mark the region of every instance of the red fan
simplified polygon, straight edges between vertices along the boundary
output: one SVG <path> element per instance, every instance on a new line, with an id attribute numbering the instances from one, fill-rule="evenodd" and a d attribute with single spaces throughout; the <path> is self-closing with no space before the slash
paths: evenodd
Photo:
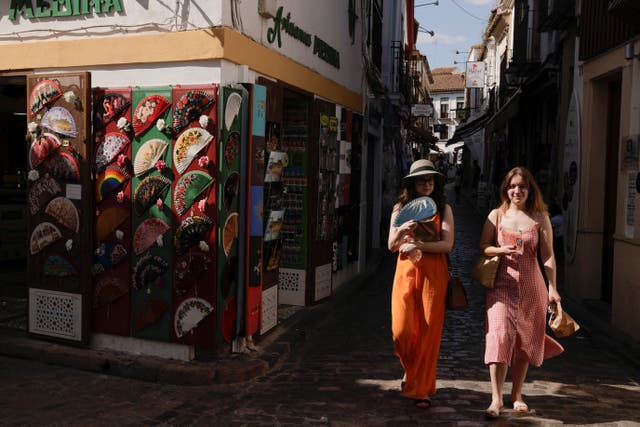
<path id="1" fill-rule="evenodd" d="M 39 138 L 34 141 L 31 145 L 29 153 L 29 163 L 31 168 L 33 169 L 39 166 L 47 157 L 53 153 L 62 145 L 58 137 L 51 133 L 43 133 Z"/>
<path id="2" fill-rule="evenodd" d="M 29 100 L 29 108 L 32 114 L 35 114 L 43 108 L 57 99 L 62 96 L 62 91 L 59 84 L 52 80 L 42 80 L 34 86 L 31 92 Z"/>
<path id="3" fill-rule="evenodd" d="M 95 111 L 96 125 L 99 127 L 103 127 L 113 120 L 126 110 L 130 103 L 123 95 L 111 93 L 113 94 L 107 94 L 99 99 L 95 106 Z"/>
<path id="4" fill-rule="evenodd" d="M 133 127 L 135 135 L 139 136 L 154 124 L 155 120 L 159 118 L 170 106 L 170 102 L 163 96 L 155 94 L 147 96 L 140 101 L 137 106 L 133 115 Z"/>
<path id="5" fill-rule="evenodd" d="M 205 110 L 213 105 L 214 101 L 212 97 L 203 91 L 197 91 L 190 91 L 181 96 L 174 109 L 173 116 L 173 126 L 176 132 L 179 133 L 193 121 L 199 118 L 199 117 Z"/>

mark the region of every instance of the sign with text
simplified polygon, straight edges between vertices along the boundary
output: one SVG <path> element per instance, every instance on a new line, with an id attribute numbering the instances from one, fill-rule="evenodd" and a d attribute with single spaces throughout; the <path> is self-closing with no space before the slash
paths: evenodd
<path id="1" fill-rule="evenodd" d="M 480 88 L 484 87 L 485 80 L 484 78 L 485 70 L 485 66 L 484 62 L 478 61 L 476 62 L 467 62 L 466 73 L 466 88 Z"/>
<path id="2" fill-rule="evenodd" d="M 427 116 L 431 115 L 432 109 L 431 105 L 425 104 L 413 104 L 411 108 L 411 115 L 415 117 L 422 116 Z"/>

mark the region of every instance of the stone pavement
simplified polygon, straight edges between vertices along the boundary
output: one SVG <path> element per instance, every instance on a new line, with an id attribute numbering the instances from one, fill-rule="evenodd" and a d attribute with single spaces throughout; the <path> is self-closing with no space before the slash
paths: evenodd
<path id="1" fill-rule="evenodd" d="M 468 292 L 471 305 L 465 312 L 447 312 L 438 368 L 438 390 L 430 410 L 420 410 L 400 395 L 399 386 L 402 369 L 393 353 L 390 328 L 390 298 L 394 259 L 390 254 L 382 255 L 374 272 L 349 284 L 344 291 L 322 304 L 303 310 L 284 323 L 271 339 L 259 342 L 263 350 L 253 358 L 269 365 L 250 374 L 229 369 L 229 378 L 236 382 L 218 380 L 195 383 L 203 385 L 178 385 L 157 374 L 145 381 L 62 367 L 59 360 L 0 357 L 0 425 L 164 425 L 285 426 L 316 425 L 340 426 L 489 425 L 640 425 L 640 373 L 637 349 L 572 307 L 569 301 L 566 308 L 584 327 L 574 336 L 560 340 L 566 349 L 563 354 L 530 371 L 524 393 L 532 412 L 519 415 L 508 408 L 497 421 L 486 420 L 482 412 L 491 399 L 488 371 L 482 360 L 484 345 L 484 289 L 469 282 L 469 272 L 477 254 L 477 241 L 482 220 L 467 202 L 453 206 L 456 218 L 456 246 L 451 256 L 453 273 L 462 278 Z M 129 367 L 129 375 L 152 368 L 134 360 Z M 0 352 L 6 354 L 4 342 L 0 342 Z M 509 406 L 507 386 L 505 405 Z M 223 363 L 234 364 L 233 357 Z"/>

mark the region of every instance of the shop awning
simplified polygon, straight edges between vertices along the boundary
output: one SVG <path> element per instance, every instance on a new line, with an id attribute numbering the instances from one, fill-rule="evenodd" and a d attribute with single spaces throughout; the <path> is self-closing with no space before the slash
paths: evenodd
<path id="1" fill-rule="evenodd" d="M 517 114 L 519 110 L 519 100 L 523 90 L 518 89 L 506 102 L 490 119 L 486 121 L 486 126 L 485 126 L 487 134 L 489 134 L 495 130 L 504 128 L 507 122 Z"/>
<path id="2" fill-rule="evenodd" d="M 464 138 L 469 136 L 476 132 L 480 128 L 482 128 L 490 117 L 488 112 L 479 116 L 473 120 L 466 123 L 462 125 L 457 127 L 453 135 L 446 144 L 448 146 L 460 142 Z"/>

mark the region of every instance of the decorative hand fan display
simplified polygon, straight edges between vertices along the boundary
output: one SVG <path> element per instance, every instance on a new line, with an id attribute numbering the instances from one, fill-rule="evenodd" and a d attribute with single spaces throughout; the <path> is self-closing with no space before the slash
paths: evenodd
<path id="1" fill-rule="evenodd" d="M 209 132 L 204 129 L 195 127 L 186 130 L 178 137 L 175 145 L 173 158 L 175 167 L 178 173 L 182 174 L 188 167 L 200 151 L 209 144 L 213 137 Z"/>
<path id="2" fill-rule="evenodd" d="M 394 227 L 398 227 L 410 220 L 421 221 L 434 215 L 437 211 L 437 206 L 435 202 L 431 197 L 424 196 L 415 199 L 406 204 L 399 212 L 394 221 Z"/>
<path id="3" fill-rule="evenodd" d="M 196 244 L 201 240 L 205 240 L 206 235 L 209 233 L 213 226 L 213 221 L 205 215 L 195 215 L 193 216 L 189 216 L 183 220 L 175 232 L 174 241 L 175 248 L 178 255 L 182 255 L 191 247 Z"/>
<path id="4" fill-rule="evenodd" d="M 93 308 L 99 308 L 111 304 L 123 296 L 129 293 L 129 289 L 116 277 L 109 275 L 103 275 L 98 280 L 94 289 L 94 295 Z"/>
<path id="5" fill-rule="evenodd" d="M 189 290 L 203 275 L 210 267 L 212 260 L 209 255 L 198 252 L 194 252 L 185 255 L 177 260 L 174 275 L 174 287 L 179 293 L 183 293 Z"/>
<path id="6" fill-rule="evenodd" d="M 134 247 L 134 251 L 138 256 L 156 243 L 157 238 L 170 229 L 166 222 L 158 218 L 147 218 L 138 227 L 135 232 L 133 241 Z"/>
<path id="7" fill-rule="evenodd" d="M 145 142 L 137 151 L 134 162 L 134 173 L 136 176 L 140 176 L 149 170 L 155 167 L 157 161 L 161 158 L 169 144 L 165 140 L 157 139 L 151 139 Z"/>
<path id="8" fill-rule="evenodd" d="M 29 99 L 29 108 L 32 114 L 35 114 L 47 105 L 51 103 L 62 96 L 62 90 L 56 81 L 46 79 L 48 80 L 42 80 L 33 86 Z"/>
<path id="9" fill-rule="evenodd" d="M 155 94 L 147 96 L 140 101 L 136 107 L 133 116 L 133 127 L 136 138 L 144 132 L 153 125 L 156 120 L 170 107 L 170 102 L 165 97 Z"/>
<path id="10" fill-rule="evenodd" d="M 50 201 L 45 209 L 45 212 L 57 220 L 57 222 L 64 226 L 75 233 L 79 233 L 79 224 L 80 222 L 78 210 L 71 200 L 63 196 L 57 197 Z"/>
<path id="11" fill-rule="evenodd" d="M 57 133 L 73 138 L 77 137 L 77 130 L 75 122 L 72 115 L 66 108 L 57 106 L 47 111 L 42 118 L 41 123 L 41 127 L 49 129 Z"/>
<path id="12" fill-rule="evenodd" d="M 121 114 L 129 107 L 130 103 L 123 95 L 117 94 L 107 94 L 99 98 L 94 107 L 95 123 L 99 128 L 105 126 Z"/>
<path id="13" fill-rule="evenodd" d="M 97 171 L 100 172 L 110 163 L 115 160 L 118 155 L 130 142 L 129 138 L 124 133 L 116 132 L 110 132 L 105 135 L 103 142 L 102 140 L 96 150 L 95 162 Z"/>
<path id="14" fill-rule="evenodd" d="M 239 153 L 240 140 L 240 136 L 238 132 L 231 132 L 228 136 L 224 148 L 224 155 L 227 165 L 231 165 Z"/>
<path id="15" fill-rule="evenodd" d="M 127 209 L 117 206 L 112 206 L 100 213 L 96 221 L 95 232 L 95 237 L 98 242 L 102 242 L 121 224 L 129 217 L 129 212 Z"/>
<path id="16" fill-rule="evenodd" d="M 229 210 L 232 208 L 233 199 L 234 200 L 238 193 L 239 183 L 239 174 L 236 172 L 231 172 L 225 181 L 223 192 L 223 203 L 226 209 Z"/>
<path id="17" fill-rule="evenodd" d="M 233 124 L 240 111 L 241 106 L 242 102 L 242 98 L 240 94 L 234 92 L 229 95 L 227 99 L 225 107 L 224 116 L 225 126 L 227 131 L 231 130 Z"/>
<path id="18" fill-rule="evenodd" d="M 37 181 L 30 187 L 28 195 L 28 201 L 30 212 L 33 216 L 38 212 L 44 203 L 48 202 L 53 196 L 63 191 L 57 181 L 47 174 L 46 174 Z"/>
<path id="19" fill-rule="evenodd" d="M 109 165 L 96 179 L 96 201 L 100 202 L 106 198 L 126 182 L 130 177 L 129 173 L 125 169 L 115 165 Z"/>
<path id="20" fill-rule="evenodd" d="M 49 222 L 43 222 L 36 226 L 32 232 L 30 239 L 30 253 L 33 255 L 39 252 L 43 249 L 59 240 L 62 236 L 60 230 L 53 224 Z"/>
<path id="21" fill-rule="evenodd" d="M 172 124 L 176 132 L 179 133 L 191 123 L 199 118 L 205 111 L 205 110 L 214 105 L 214 99 L 204 91 L 192 90 L 181 96 L 174 108 Z"/>
<path id="22" fill-rule="evenodd" d="M 177 337 L 180 338 L 193 330 L 203 319 L 214 311 L 213 306 L 207 301 L 201 298 L 186 298 L 178 307 L 174 316 L 174 330 Z"/>
<path id="23" fill-rule="evenodd" d="M 133 270 L 133 287 L 138 290 L 142 289 L 153 282 L 166 271 L 169 265 L 168 262 L 159 256 L 148 253 L 140 257 Z"/>
<path id="24" fill-rule="evenodd" d="M 77 161 L 73 155 L 67 152 L 57 151 L 46 163 L 45 168 L 49 174 L 58 179 L 76 183 L 80 181 L 80 173 Z"/>
<path id="25" fill-rule="evenodd" d="M 159 320 L 168 308 L 168 303 L 158 297 L 147 297 L 137 308 L 134 315 L 134 330 L 139 331 L 152 325 L 159 321 Z"/>
<path id="26" fill-rule="evenodd" d="M 179 215 L 184 215 L 199 196 L 202 193 L 214 182 L 213 178 L 207 173 L 200 171 L 190 171 L 181 177 L 176 184 L 174 191 L 174 204 L 176 211 Z"/>
<path id="27" fill-rule="evenodd" d="M 233 211 L 227 218 L 224 225 L 222 233 L 222 241 L 224 253 L 228 257 L 230 253 L 234 240 L 238 237 L 238 220 L 239 214 Z"/>
<path id="28" fill-rule="evenodd" d="M 29 153 L 29 166 L 33 169 L 39 166 L 45 159 L 58 150 L 58 148 L 63 145 L 57 136 L 51 133 L 43 133 L 40 137 L 32 142 Z"/>
<path id="29" fill-rule="evenodd" d="M 94 252 L 93 261 L 93 274 L 98 274 L 111 269 L 123 261 L 127 259 L 128 251 L 122 244 L 114 242 L 110 242 L 106 243 L 101 243 Z"/>
<path id="30" fill-rule="evenodd" d="M 136 188 L 133 199 L 134 211 L 139 216 L 143 214 L 149 207 L 155 203 L 158 198 L 163 199 L 171 183 L 170 180 L 160 175 L 150 175 L 143 179 Z"/>
<path id="31" fill-rule="evenodd" d="M 78 274 L 77 270 L 68 260 L 61 256 L 57 255 L 51 255 L 46 258 L 44 264 L 44 274 L 47 276 L 61 278 L 75 276 Z"/>

